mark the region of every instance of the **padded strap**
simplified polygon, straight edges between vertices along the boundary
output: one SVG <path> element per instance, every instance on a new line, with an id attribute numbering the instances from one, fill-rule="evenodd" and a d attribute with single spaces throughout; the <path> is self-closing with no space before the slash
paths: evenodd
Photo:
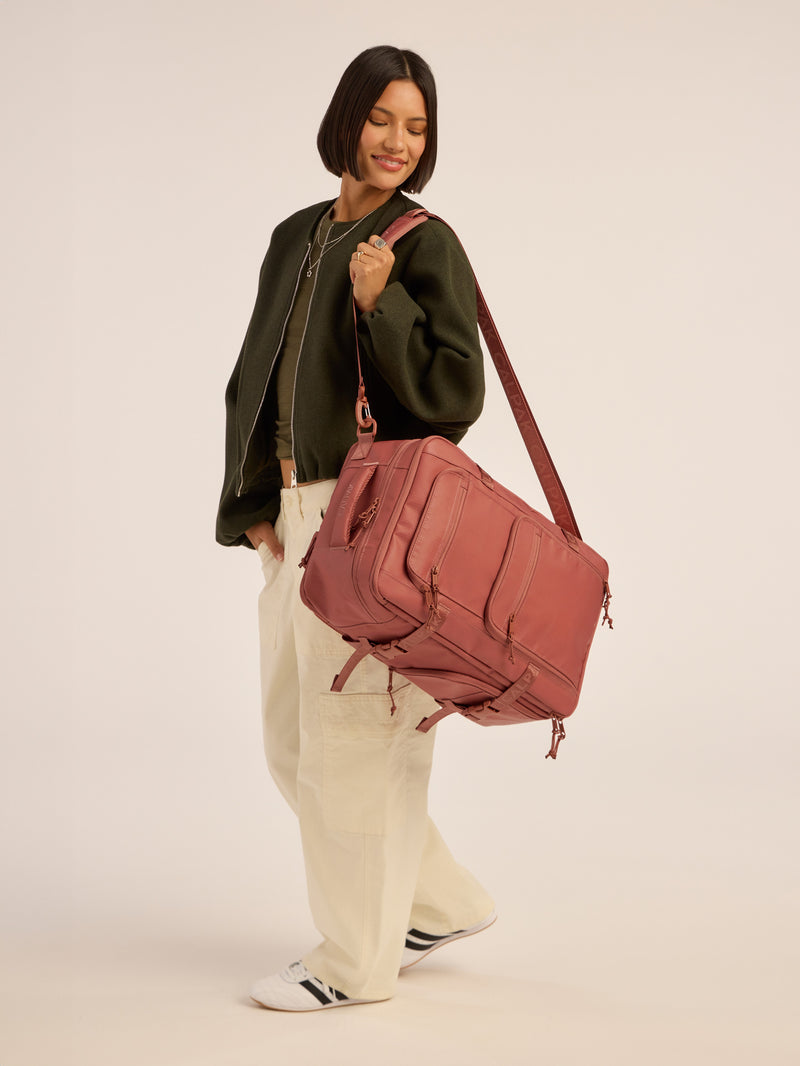
<path id="1" fill-rule="evenodd" d="M 567 495 L 511 364 L 478 282 L 475 277 L 478 322 L 518 427 L 556 523 L 563 529 L 580 538 L 580 533 Z M 453 229 L 442 218 L 423 209 L 415 209 L 394 221 L 381 236 L 390 247 L 407 232 L 429 219 L 434 219 Z M 361 371 L 359 357 L 359 379 Z"/>

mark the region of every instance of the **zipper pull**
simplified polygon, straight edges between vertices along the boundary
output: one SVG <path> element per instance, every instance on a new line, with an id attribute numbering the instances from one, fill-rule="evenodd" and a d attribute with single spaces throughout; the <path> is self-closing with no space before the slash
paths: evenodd
<path id="1" fill-rule="evenodd" d="M 604 598 L 602 606 L 603 612 L 601 627 L 607 623 L 610 630 L 613 630 L 613 620 L 608 612 L 610 601 L 613 598 L 607 581 L 604 585 Z"/>
<path id="2" fill-rule="evenodd" d="M 439 570 L 438 566 L 434 566 L 431 571 L 431 576 L 430 585 L 425 587 L 424 594 L 426 605 L 430 611 L 435 612 L 438 610 L 438 574 Z"/>
<path id="3" fill-rule="evenodd" d="M 551 758 L 556 759 L 559 745 L 566 735 L 563 723 L 563 719 L 556 715 L 552 715 L 552 737 L 550 750 L 544 758 Z"/>
<path id="4" fill-rule="evenodd" d="M 378 506 L 380 502 L 380 497 L 377 497 L 370 505 L 368 509 L 363 512 L 358 516 L 362 524 L 362 528 L 366 528 L 370 524 L 374 517 Z"/>
<path id="5" fill-rule="evenodd" d="M 352 550 L 363 532 L 369 525 L 373 519 L 380 501 L 380 497 L 377 497 L 367 510 L 358 515 L 358 519 L 361 524 L 352 536 L 347 545 L 345 550 Z"/>
<path id="6" fill-rule="evenodd" d="M 390 716 L 393 717 L 397 709 L 393 693 L 393 684 L 394 668 L 390 665 L 387 671 L 389 671 L 387 691 L 390 697 L 391 703 L 391 707 Z"/>
<path id="7" fill-rule="evenodd" d="M 424 589 L 424 593 L 425 603 L 428 609 L 428 618 L 425 626 L 430 627 L 433 621 L 438 615 L 438 602 L 439 590 L 438 581 L 439 567 L 436 565 L 432 567 L 430 585 Z"/>

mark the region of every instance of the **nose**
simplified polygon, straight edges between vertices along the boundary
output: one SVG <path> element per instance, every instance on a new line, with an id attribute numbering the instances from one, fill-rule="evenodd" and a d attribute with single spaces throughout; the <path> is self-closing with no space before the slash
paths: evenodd
<path id="1" fill-rule="evenodd" d="M 385 139 L 385 145 L 387 152 L 394 154 L 400 154 L 402 151 L 404 140 L 402 128 L 398 125 L 391 125 L 387 127 Z"/>

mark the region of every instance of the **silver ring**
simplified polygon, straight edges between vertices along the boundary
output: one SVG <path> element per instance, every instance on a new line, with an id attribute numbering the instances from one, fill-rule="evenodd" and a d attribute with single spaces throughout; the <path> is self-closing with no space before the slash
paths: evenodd
<path id="1" fill-rule="evenodd" d="M 359 261 L 360 263 L 361 258 L 364 253 L 363 250 L 359 250 L 356 254 L 357 254 L 357 261 Z"/>
<path id="2" fill-rule="evenodd" d="M 379 237 L 373 242 L 373 246 L 377 249 L 380 249 L 386 246 L 386 242 L 383 238 Z"/>

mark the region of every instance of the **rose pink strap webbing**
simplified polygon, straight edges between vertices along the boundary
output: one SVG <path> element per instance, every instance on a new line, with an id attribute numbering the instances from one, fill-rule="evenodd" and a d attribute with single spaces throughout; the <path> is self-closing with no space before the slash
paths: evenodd
<path id="1" fill-rule="evenodd" d="M 512 366 L 477 280 L 475 277 L 478 322 L 520 432 L 556 523 L 564 530 L 580 538 L 578 527 L 567 495 Z M 453 229 L 443 219 L 423 209 L 415 209 L 394 221 L 382 235 L 390 248 L 402 236 L 428 219 L 434 219 Z M 361 372 L 360 357 L 357 346 L 360 389 L 359 400 L 363 400 L 363 380 Z M 360 409 L 357 403 L 357 417 Z"/>

